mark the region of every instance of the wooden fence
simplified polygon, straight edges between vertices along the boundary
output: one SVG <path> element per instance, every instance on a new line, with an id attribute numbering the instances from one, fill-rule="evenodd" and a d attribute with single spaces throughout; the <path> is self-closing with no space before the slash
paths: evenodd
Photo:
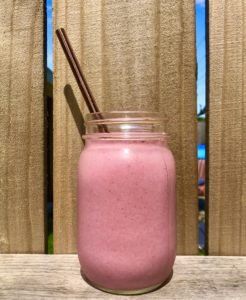
<path id="1" fill-rule="evenodd" d="M 159 111 L 166 119 L 166 131 L 170 136 L 170 146 L 177 161 L 177 234 L 179 254 L 196 254 L 198 229 L 196 145 L 197 141 L 196 100 L 195 9 L 193 0 L 151 0 L 135 1 L 97 0 L 93 1 L 71 0 L 54 0 L 54 28 L 65 27 L 78 56 L 89 83 L 102 110 L 146 110 Z M 0 180 L 1 203 L 0 214 L 0 253 L 45 253 L 46 229 L 45 206 L 47 195 L 47 158 L 51 149 L 47 147 L 46 101 L 44 95 L 44 0 L 3 0 L 0 9 L 0 92 L 1 122 L 0 131 L 1 157 Z M 208 155 L 207 224 L 209 254 L 246 255 L 246 145 L 245 141 L 246 121 L 246 79 L 245 75 L 246 59 L 244 55 L 246 47 L 244 15 L 246 8 L 242 1 L 209 0 L 208 71 L 207 94 L 209 106 L 208 113 L 207 139 L 209 146 Z M 53 149 L 54 248 L 55 253 L 76 253 L 76 172 L 78 158 L 82 147 L 82 116 L 86 111 L 75 81 L 57 40 L 54 37 Z"/>

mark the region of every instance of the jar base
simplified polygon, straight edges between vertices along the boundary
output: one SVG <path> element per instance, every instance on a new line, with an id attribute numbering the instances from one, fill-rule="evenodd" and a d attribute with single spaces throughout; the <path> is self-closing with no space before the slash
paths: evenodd
<path id="1" fill-rule="evenodd" d="M 173 269 L 167 279 L 163 282 L 160 283 L 153 286 L 141 289 L 133 290 L 117 290 L 105 288 L 89 280 L 81 271 L 81 275 L 84 280 L 91 286 L 99 290 L 103 291 L 107 293 L 119 295 L 136 295 L 143 294 L 147 293 L 152 292 L 162 287 L 168 283 L 171 279 L 173 275 Z"/>

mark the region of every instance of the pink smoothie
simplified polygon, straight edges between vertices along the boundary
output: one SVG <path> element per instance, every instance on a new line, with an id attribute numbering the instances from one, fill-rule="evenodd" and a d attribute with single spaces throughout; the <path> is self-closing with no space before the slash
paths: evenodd
<path id="1" fill-rule="evenodd" d="M 78 253 L 82 272 L 87 279 L 98 286 L 115 290 L 137 290 L 153 286 L 164 282 L 171 273 L 175 257 L 176 237 L 175 202 L 175 166 L 173 157 L 170 151 L 162 141 L 124 141 L 88 140 L 80 158 L 78 176 Z"/>

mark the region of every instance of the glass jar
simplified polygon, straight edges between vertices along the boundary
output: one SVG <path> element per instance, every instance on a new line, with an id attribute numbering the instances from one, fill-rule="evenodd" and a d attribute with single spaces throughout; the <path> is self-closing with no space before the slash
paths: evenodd
<path id="1" fill-rule="evenodd" d="M 108 292 L 119 294 L 137 294 L 146 292 L 156 289 L 170 279 L 176 254 L 175 181 L 175 164 L 173 156 L 167 145 L 166 136 L 162 129 L 162 120 L 158 113 L 140 112 L 111 112 L 107 113 L 88 114 L 86 120 L 87 133 L 84 137 L 85 141 L 85 146 L 80 157 L 78 172 L 78 254 L 81 266 L 81 274 L 88 283 L 95 287 Z"/>

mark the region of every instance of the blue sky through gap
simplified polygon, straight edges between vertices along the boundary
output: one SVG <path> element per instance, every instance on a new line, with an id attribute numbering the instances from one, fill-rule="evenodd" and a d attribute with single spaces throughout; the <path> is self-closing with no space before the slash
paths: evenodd
<path id="1" fill-rule="evenodd" d="M 47 0 L 46 4 L 47 18 L 47 65 L 49 69 L 53 70 L 53 48 L 52 27 L 52 0 Z"/>
<path id="2" fill-rule="evenodd" d="M 206 45 L 205 40 L 206 36 L 205 25 L 206 18 L 205 9 L 205 0 L 196 0 L 196 37 L 197 59 L 198 74 L 197 87 L 197 111 L 199 112 L 201 107 L 202 108 L 205 106 L 206 100 L 205 101 L 206 95 Z"/>
<path id="3" fill-rule="evenodd" d="M 197 57 L 198 69 L 197 92 L 197 111 L 199 112 L 201 108 L 205 107 L 206 87 L 206 54 L 205 33 L 206 35 L 205 28 L 205 0 L 196 0 L 196 37 Z M 53 48 L 52 44 L 53 40 L 52 35 L 52 0 L 47 0 L 47 65 L 49 69 L 53 70 Z"/>

